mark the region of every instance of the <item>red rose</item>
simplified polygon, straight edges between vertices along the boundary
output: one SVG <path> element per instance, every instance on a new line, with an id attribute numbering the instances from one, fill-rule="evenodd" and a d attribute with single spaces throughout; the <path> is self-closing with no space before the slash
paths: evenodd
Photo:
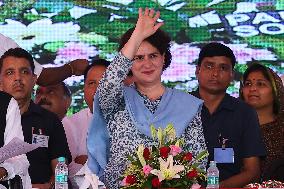
<path id="1" fill-rule="evenodd" d="M 149 160 L 150 158 L 150 152 L 149 148 L 145 148 L 143 152 L 143 157 L 146 159 L 144 160 Z"/>
<path id="2" fill-rule="evenodd" d="M 167 158 L 170 151 L 170 148 L 166 146 L 165 146 L 163 147 L 162 147 L 159 149 L 161 157 L 163 158 Z"/>
<path id="3" fill-rule="evenodd" d="M 134 184 L 138 181 L 137 180 L 135 175 L 128 175 L 126 178 L 126 183 L 130 185 Z"/>
<path id="4" fill-rule="evenodd" d="M 161 183 L 157 177 L 151 180 L 153 181 L 151 182 L 153 187 L 158 188 L 161 184 Z"/>
<path id="5" fill-rule="evenodd" d="M 194 169 L 192 170 L 187 173 L 187 177 L 189 178 L 193 178 L 198 176 L 198 174 L 196 170 Z"/>
<path id="6" fill-rule="evenodd" d="M 192 154 L 189 152 L 185 154 L 183 158 L 183 160 L 190 161 L 192 160 Z"/>

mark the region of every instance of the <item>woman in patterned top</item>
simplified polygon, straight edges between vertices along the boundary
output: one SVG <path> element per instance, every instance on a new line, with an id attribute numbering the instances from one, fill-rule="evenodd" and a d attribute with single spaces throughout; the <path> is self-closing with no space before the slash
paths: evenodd
<path id="1" fill-rule="evenodd" d="M 284 89 L 283 84 L 280 77 L 273 71 L 269 68 L 257 63 L 250 66 L 245 72 L 243 78 L 243 85 L 241 89 L 241 96 L 245 101 L 256 109 L 258 116 L 262 133 L 266 147 L 267 153 L 268 153 L 266 159 L 262 163 L 262 173 L 264 177 L 263 180 L 273 179 L 278 180 L 281 178 L 283 182 L 283 175 L 284 141 Z M 282 161 L 282 174 L 280 177 L 280 169 L 277 170 L 276 163 Z M 279 176 L 276 175 L 278 171 L 279 172 Z"/>
<path id="2" fill-rule="evenodd" d="M 164 127 L 171 122 L 175 126 L 176 132 L 178 137 L 184 137 L 188 148 L 190 149 L 194 156 L 202 151 L 206 150 L 206 146 L 204 138 L 200 114 L 200 110 L 202 105 L 202 101 L 186 93 L 163 86 L 161 79 L 162 71 L 171 63 L 170 43 L 170 39 L 163 31 L 159 29 L 164 23 L 157 23 L 159 16 L 159 12 L 146 8 L 144 13 L 140 7 L 139 12 L 139 17 L 135 28 L 127 31 L 122 37 L 119 53 L 107 69 L 100 83 L 95 97 L 94 108 L 94 119 L 89 129 L 89 135 L 87 140 L 88 156 L 88 165 L 91 171 L 99 175 L 104 182 L 107 188 L 117 189 L 121 185 L 119 180 L 128 164 L 127 155 L 135 152 L 140 143 L 147 147 L 151 146 L 157 142 L 152 139 L 150 129 L 151 123 L 156 127 Z M 127 87 L 122 83 L 131 69 L 135 80 L 135 85 L 131 87 Z M 208 160 L 204 159 L 200 168 L 205 168 L 207 161 Z"/>

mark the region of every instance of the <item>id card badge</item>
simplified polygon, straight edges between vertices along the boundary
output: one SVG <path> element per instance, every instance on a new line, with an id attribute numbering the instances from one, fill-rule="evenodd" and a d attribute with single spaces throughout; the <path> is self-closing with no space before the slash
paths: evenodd
<path id="1" fill-rule="evenodd" d="M 32 134 L 32 144 L 36 144 L 40 146 L 38 147 L 46 147 L 47 149 L 48 145 L 49 136 L 42 135 L 38 134 Z"/>
<path id="2" fill-rule="evenodd" d="M 214 161 L 216 161 L 218 163 L 234 163 L 234 152 L 233 148 L 214 148 Z"/>

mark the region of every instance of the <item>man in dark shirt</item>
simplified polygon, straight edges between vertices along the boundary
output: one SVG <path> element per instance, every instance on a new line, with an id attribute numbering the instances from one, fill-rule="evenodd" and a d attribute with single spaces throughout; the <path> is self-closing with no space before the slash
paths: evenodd
<path id="1" fill-rule="evenodd" d="M 10 49 L 4 53 L 4 54 L 0 59 L 0 70 L 1 84 L 4 91 L 12 95 L 18 103 L 22 117 L 23 134 L 26 142 L 39 144 L 41 146 L 32 152 L 27 153 L 27 156 L 30 163 L 29 172 L 33 187 L 42 189 L 51 188 L 54 182 L 54 172 L 57 162 L 57 157 L 66 157 L 70 162 L 71 156 L 68 146 L 64 130 L 61 122 L 56 115 L 46 110 L 35 104 L 31 99 L 31 94 L 36 81 L 36 76 L 34 73 L 34 64 L 32 56 L 26 51 L 20 48 L 16 48 L 14 49 Z"/>
<path id="2" fill-rule="evenodd" d="M 220 187 L 242 187 L 247 184 L 258 180 L 260 176 L 260 157 L 265 156 L 266 152 L 261 136 L 259 126 L 257 115 L 253 109 L 243 102 L 227 94 L 226 91 L 233 78 L 233 70 L 236 60 L 234 55 L 231 49 L 224 45 L 219 43 L 209 43 L 200 51 L 196 74 L 199 83 L 199 87 L 197 91 L 193 92 L 194 95 L 204 100 L 204 105 L 201 114 L 205 138 L 209 154 L 209 160 L 217 161 L 217 166 L 220 173 Z"/>
<path id="3" fill-rule="evenodd" d="M 64 117 L 65 117 L 69 107 L 70 107 L 72 99 L 71 94 L 71 92 L 67 85 L 63 82 L 61 82 L 55 85 L 41 86 L 39 86 L 36 91 L 35 102 L 35 103 L 48 110 L 56 114 L 61 121 Z"/>

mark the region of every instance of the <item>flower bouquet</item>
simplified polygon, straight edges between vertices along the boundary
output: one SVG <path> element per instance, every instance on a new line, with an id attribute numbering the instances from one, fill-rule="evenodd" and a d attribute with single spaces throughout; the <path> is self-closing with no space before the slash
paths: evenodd
<path id="1" fill-rule="evenodd" d="M 269 181 L 264 181 L 261 183 L 252 183 L 245 186 L 245 188 L 284 188 L 284 183 L 283 183 L 279 181 L 271 180 L 267 180 Z"/>
<path id="2" fill-rule="evenodd" d="M 200 169 L 199 166 L 202 160 L 208 156 L 208 152 L 206 151 L 202 152 L 195 157 L 186 149 L 182 149 L 185 143 L 183 138 L 177 139 L 175 130 L 173 125 L 169 124 L 164 130 L 160 128 L 157 131 L 153 125 L 151 125 L 151 133 L 154 140 L 158 139 L 158 144 L 150 147 L 145 147 L 140 144 L 136 152 L 137 153 L 127 156 L 130 163 L 126 169 L 121 179 L 122 188 L 128 189 L 141 188 L 149 189 L 152 188 L 189 188 L 193 185 L 199 187 L 198 182 L 204 181 L 206 177 L 204 170 Z"/>

